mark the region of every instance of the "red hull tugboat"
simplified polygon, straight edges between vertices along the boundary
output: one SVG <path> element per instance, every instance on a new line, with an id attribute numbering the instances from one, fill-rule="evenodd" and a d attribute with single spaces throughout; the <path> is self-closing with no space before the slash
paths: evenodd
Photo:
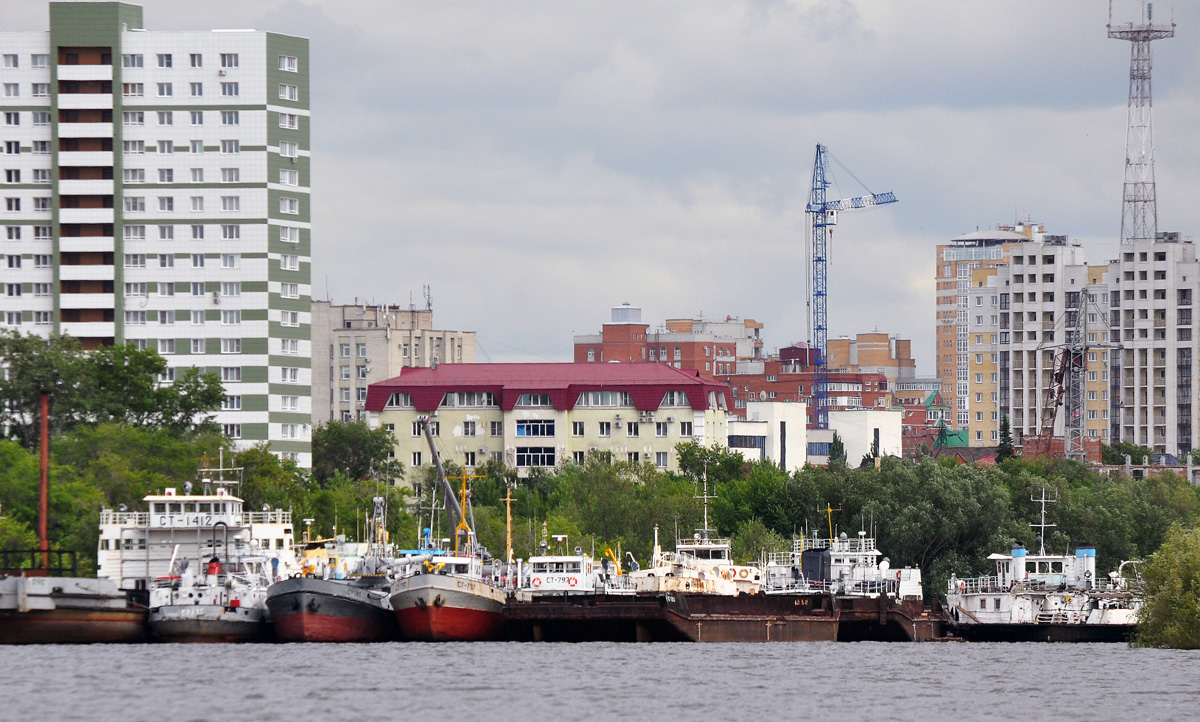
<path id="1" fill-rule="evenodd" d="M 365 643 L 387 641 L 396 638 L 396 621 L 388 603 L 387 586 L 380 587 L 377 579 L 364 577 L 352 580 L 333 580 L 299 577 L 279 581 L 270 587 L 266 603 L 274 621 L 277 640 L 286 642 Z"/>

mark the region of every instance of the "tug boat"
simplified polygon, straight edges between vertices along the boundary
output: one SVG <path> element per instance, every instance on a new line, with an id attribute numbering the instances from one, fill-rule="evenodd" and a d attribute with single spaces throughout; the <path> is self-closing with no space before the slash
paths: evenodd
<path id="1" fill-rule="evenodd" d="M 204 642 L 223 643 L 268 641 L 272 636 L 270 615 L 265 603 L 270 576 L 268 559 L 260 556 L 238 558 L 236 569 L 227 569 L 218 557 L 213 556 L 200 573 L 196 573 L 184 559 L 182 574 L 158 578 L 150 592 L 150 610 L 148 623 L 154 638 L 168 642 Z"/>
<path id="2" fill-rule="evenodd" d="M 1014 543 L 1009 554 L 992 554 L 987 558 L 995 564 L 996 574 L 973 578 L 950 577 L 947 589 L 948 626 L 951 633 L 967 641 L 1126 642 L 1133 633 L 1142 600 L 1141 581 L 1138 561 L 1124 561 L 1103 580 L 1096 577 L 1096 548 L 1085 544 L 1078 545 L 1073 554 L 1047 554 L 1043 542 L 1045 529 L 1056 525 L 1046 523 L 1046 504 L 1052 502 L 1042 492 L 1041 503 L 1041 523 L 1029 525 L 1040 530 L 1036 537 L 1037 552 L 1029 555 L 1023 544 Z"/>
<path id="3" fill-rule="evenodd" d="M 0 644 L 127 643 L 145 641 L 147 611 L 144 605 L 134 605 L 112 580 L 71 577 L 0 575 Z"/>

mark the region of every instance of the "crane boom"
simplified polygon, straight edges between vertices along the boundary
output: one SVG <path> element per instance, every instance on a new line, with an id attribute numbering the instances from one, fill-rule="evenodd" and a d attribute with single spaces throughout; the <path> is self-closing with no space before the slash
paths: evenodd
<path id="1" fill-rule="evenodd" d="M 828 376 L 827 353 L 827 264 L 830 227 L 836 225 L 838 210 L 850 210 L 898 202 L 893 192 L 867 195 L 832 201 L 827 200 L 827 189 L 830 184 L 826 146 L 818 143 L 813 167 L 811 195 L 805 211 L 812 215 L 812 280 L 810 295 L 813 331 L 813 343 L 818 355 L 814 362 L 813 399 L 815 407 L 813 415 L 815 429 L 828 429 Z"/>
<path id="2" fill-rule="evenodd" d="M 439 481 L 445 495 L 448 520 L 451 528 L 456 528 L 465 522 L 463 511 L 456 496 L 457 492 L 450 484 L 447 478 L 432 436 L 429 426 L 429 416 L 420 416 L 418 421 L 430 450 Z"/>

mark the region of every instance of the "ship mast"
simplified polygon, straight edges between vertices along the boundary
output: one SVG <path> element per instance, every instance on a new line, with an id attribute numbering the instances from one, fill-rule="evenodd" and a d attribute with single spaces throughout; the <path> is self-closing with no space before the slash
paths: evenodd
<path id="1" fill-rule="evenodd" d="M 1050 499 L 1046 497 L 1046 488 L 1042 487 L 1041 499 L 1035 498 L 1031 495 L 1031 501 L 1040 502 L 1041 509 L 1040 514 L 1040 523 L 1036 524 L 1029 524 L 1030 527 L 1039 529 L 1039 533 L 1037 537 L 1039 547 L 1038 552 L 1039 556 L 1045 554 L 1044 542 L 1045 540 L 1045 529 L 1051 527 L 1056 527 L 1056 524 L 1046 524 L 1046 507 L 1047 503 L 1057 503 L 1057 497 Z"/>

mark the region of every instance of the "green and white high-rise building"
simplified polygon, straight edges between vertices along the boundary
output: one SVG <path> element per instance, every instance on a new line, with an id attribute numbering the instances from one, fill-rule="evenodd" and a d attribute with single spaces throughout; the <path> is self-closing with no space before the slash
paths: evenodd
<path id="1" fill-rule="evenodd" d="M 50 3 L 50 32 L 0 32 L 0 197 L 0 285 L 0 327 L 44 335 L 58 333 L 78 337 L 86 348 L 130 342 L 159 350 L 173 369 L 194 366 L 221 373 L 228 397 L 216 420 L 243 446 L 268 441 L 273 451 L 310 466 L 310 163 L 308 39 L 252 30 L 145 31 L 140 6 L 112 2 Z"/>

